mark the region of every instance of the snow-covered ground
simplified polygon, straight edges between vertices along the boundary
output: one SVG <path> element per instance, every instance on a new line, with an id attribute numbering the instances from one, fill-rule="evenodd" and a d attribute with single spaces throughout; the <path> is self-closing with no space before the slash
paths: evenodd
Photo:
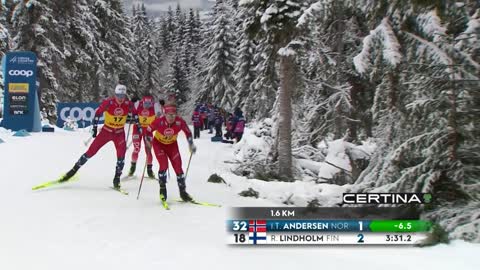
<path id="1" fill-rule="evenodd" d="M 461 270 L 480 269 L 480 262 L 476 257 L 480 252 L 480 246 L 460 241 L 428 248 L 401 247 L 314 247 L 310 246 L 294 247 L 252 247 L 234 247 L 225 245 L 225 221 L 228 217 L 227 206 L 280 206 L 280 198 L 290 191 L 298 196 L 313 197 L 315 192 L 324 192 L 325 196 L 340 193 L 341 189 L 325 185 L 319 186 L 312 183 L 270 183 L 242 178 L 229 173 L 230 163 L 223 162 L 233 160 L 233 145 L 210 142 L 210 136 L 204 131 L 200 140 L 196 141 L 198 152 L 193 158 L 187 180 L 189 192 L 198 200 L 219 203 L 225 207 L 219 208 L 171 203 L 171 211 L 163 210 L 158 199 L 158 183 L 149 179 L 144 182 L 140 199 L 136 201 L 139 179 L 123 182 L 123 187 L 131 193 L 128 197 L 110 190 L 116 160 L 114 147 L 110 144 L 104 148 L 81 169 L 79 181 L 44 190 L 32 191 L 31 186 L 57 177 L 68 170 L 86 149 L 83 143 L 90 136 L 86 131 L 70 132 L 59 130 L 54 133 L 38 133 L 28 137 L 12 137 L 8 131 L 0 128 L 0 138 L 6 142 L 0 145 L 0 269 L 10 270 L 101 269 L 239 269 L 251 268 L 288 269 L 394 269 L 456 269 Z M 238 192 L 249 187 L 259 190 L 262 200 L 239 197 Z M 230 185 L 206 183 L 212 173 L 220 174 Z M 186 140 L 180 135 L 179 140 L 185 169 L 188 160 Z M 177 182 L 173 178 L 168 184 L 170 198 L 178 198 Z M 143 169 L 144 158 L 141 154 L 137 174 Z M 129 151 L 124 172 L 128 170 L 131 152 Z"/>

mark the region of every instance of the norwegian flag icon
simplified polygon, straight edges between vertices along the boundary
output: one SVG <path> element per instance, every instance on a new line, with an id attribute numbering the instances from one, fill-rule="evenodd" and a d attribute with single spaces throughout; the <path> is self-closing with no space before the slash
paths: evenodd
<path id="1" fill-rule="evenodd" d="M 267 237 L 266 220 L 249 220 L 249 243 L 254 245 L 259 244 L 266 244 L 267 242 Z"/>

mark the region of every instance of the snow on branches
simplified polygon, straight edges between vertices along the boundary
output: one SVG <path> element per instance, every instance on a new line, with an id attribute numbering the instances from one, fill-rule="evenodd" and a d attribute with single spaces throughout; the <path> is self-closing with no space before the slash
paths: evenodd
<path id="1" fill-rule="evenodd" d="M 369 35 L 364 38 L 362 50 L 353 60 L 356 70 L 360 73 L 366 73 L 370 69 L 372 64 L 371 62 L 373 57 L 372 53 L 375 53 L 377 46 L 383 47 L 382 56 L 386 63 L 395 68 L 402 60 L 401 47 L 394 31 L 391 26 L 388 18 L 384 18 L 381 23 L 375 29 L 371 31 Z"/>

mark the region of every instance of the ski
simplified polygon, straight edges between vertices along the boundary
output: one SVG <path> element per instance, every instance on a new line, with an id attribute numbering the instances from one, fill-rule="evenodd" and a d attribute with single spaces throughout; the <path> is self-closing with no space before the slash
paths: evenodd
<path id="1" fill-rule="evenodd" d="M 139 178 L 135 175 L 129 176 L 128 175 L 123 177 L 119 180 L 121 181 L 124 182 L 122 181 L 127 181 L 137 179 Z M 150 180 L 158 181 L 158 179 L 156 178 L 151 178 L 147 176 L 144 178 Z"/>
<path id="2" fill-rule="evenodd" d="M 160 195 L 160 200 L 164 209 L 169 210 L 170 210 L 170 208 L 168 204 L 164 198 L 163 195 Z"/>
<path id="3" fill-rule="evenodd" d="M 76 174 L 69 179 L 65 181 L 59 181 L 65 176 L 61 176 L 61 177 L 57 179 L 52 181 L 48 181 L 38 185 L 32 187 L 32 190 L 36 190 L 53 186 L 66 183 L 71 182 L 78 180 L 78 176 Z"/>
<path id="4" fill-rule="evenodd" d="M 126 191 L 120 188 L 110 187 L 112 189 L 119 192 L 124 195 L 128 195 L 129 193 Z"/>
<path id="5" fill-rule="evenodd" d="M 128 175 L 123 177 L 119 180 L 122 181 L 124 181 L 136 179 L 137 177 L 135 175 L 129 176 L 131 175 Z"/>
<path id="6" fill-rule="evenodd" d="M 174 200 L 177 202 L 188 203 L 199 205 L 206 206 L 217 207 L 221 207 L 221 205 L 207 202 L 201 202 L 193 200 L 190 201 L 186 201 L 179 199 Z"/>

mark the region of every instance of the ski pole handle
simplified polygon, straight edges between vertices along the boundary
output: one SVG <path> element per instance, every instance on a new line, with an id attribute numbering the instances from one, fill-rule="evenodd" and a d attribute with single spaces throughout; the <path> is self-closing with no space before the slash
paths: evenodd
<path id="1" fill-rule="evenodd" d="M 131 145 L 132 145 L 133 141 L 134 140 L 130 141 L 128 145 L 127 146 L 127 151 Z"/>
<path id="2" fill-rule="evenodd" d="M 87 146 L 88 146 L 90 142 L 93 138 L 94 137 L 89 137 L 89 139 L 85 141 L 84 140 L 84 145 Z"/>

